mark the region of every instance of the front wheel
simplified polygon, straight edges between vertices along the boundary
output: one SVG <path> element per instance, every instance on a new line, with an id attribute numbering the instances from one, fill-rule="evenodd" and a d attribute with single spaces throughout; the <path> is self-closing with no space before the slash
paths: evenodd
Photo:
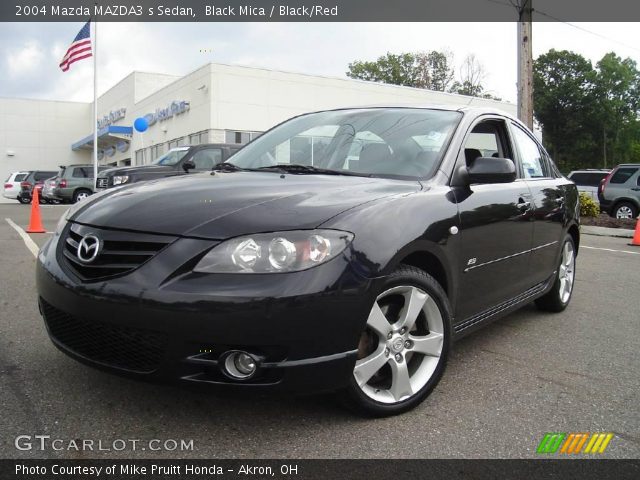
<path id="1" fill-rule="evenodd" d="M 546 294 L 535 301 L 536 304 L 539 309 L 552 312 L 562 312 L 568 305 L 572 295 L 575 278 L 575 261 L 576 257 L 575 244 L 571 235 L 566 235 L 563 245 L 560 261 L 554 283 L 550 291 Z"/>
<path id="2" fill-rule="evenodd" d="M 451 317 L 449 303 L 445 292 L 434 278 L 416 267 L 400 266 L 385 282 L 372 307 L 358 345 L 358 357 L 350 384 L 343 393 L 348 406 L 362 414 L 379 417 L 394 415 L 405 412 L 422 402 L 436 385 L 444 372 L 450 340 L 450 327 Z"/>
<path id="3" fill-rule="evenodd" d="M 18 201 L 22 204 L 29 204 L 31 202 L 31 198 L 26 198 L 22 196 L 18 196 Z"/>

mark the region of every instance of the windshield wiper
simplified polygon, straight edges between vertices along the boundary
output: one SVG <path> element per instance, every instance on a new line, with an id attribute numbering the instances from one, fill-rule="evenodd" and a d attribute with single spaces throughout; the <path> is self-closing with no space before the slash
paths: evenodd
<path id="1" fill-rule="evenodd" d="M 231 172 L 242 171 L 248 170 L 238 166 L 231 163 L 225 162 L 220 162 L 213 166 L 212 170 L 215 171 Z"/>
<path id="2" fill-rule="evenodd" d="M 308 165 L 298 164 L 276 164 L 278 165 L 267 166 L 258 168 L 257 170 L 273 170 L 287 173 L 302 174 L 320 174 L 335 175 L 358 176 L 368 176 L 352 172 L 328 169 L 316 167 Z"/>

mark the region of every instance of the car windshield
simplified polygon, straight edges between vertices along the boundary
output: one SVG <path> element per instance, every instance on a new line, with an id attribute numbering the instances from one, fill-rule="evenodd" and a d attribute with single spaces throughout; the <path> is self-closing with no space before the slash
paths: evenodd
<path id="1" fill-rule="evenodd" d="M 180 148 L 176 149 L 172 149 L 164 155 L 160 157 L 153 162 L 154 165 L 171 166 L 175 165 L 185 156 L 188 151 L 188 148 Z"/>
<path id="2" fill-rule="evenodd" d="M 369 176 L 386 176 L 404 178 L 429 178 L 436 171 L 451 136 L 463 114 L 453 111 L 410 108 L 372 108 L 321 112 L 300 116 L 284 123 L 261 136 L 234 155 L 231 162 L 238 167 L 250 169 L 281 166 L 285 168 L 290 165 L 316 167 L 307 169 L 296 168 L 294 173 L 321 173 L 318 169 Z"/>

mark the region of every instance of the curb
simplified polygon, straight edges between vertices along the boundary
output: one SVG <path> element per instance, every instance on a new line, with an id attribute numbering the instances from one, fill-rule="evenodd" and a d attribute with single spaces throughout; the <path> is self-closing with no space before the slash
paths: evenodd
<path id="1" fill-rule="evenodd" d="M 589 235 L 600 236 L 604 236 L 624 238 L 633 238 L 634 230 L 629 229 L 613 228 L 593 226 L 588 226 L 584 225 L 580 227 L 581 233 Z"/>

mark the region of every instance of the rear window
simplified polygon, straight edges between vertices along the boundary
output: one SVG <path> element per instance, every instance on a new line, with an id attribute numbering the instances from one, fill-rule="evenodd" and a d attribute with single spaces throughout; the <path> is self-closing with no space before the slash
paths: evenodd
<path id="1" fill-rule="evenodd" d="M 621 167 L 615 172 L 611 178 L 609 183 L 614 184 L 624 184 L 635 174 L 638 169 L 637 167 Z"/>
<path id="2" fill-rule="evenodd" d="M 598 187 L 601 180 L 606 177 L 607 173 L 605 172 L 584 172 L 580 173 L 576 173 L 571 176 L 571 180 L 575 182 L 579 186 L 585 186 Z"/>
<path id="3" fill-rule="evenodd" d="M 55 176 L 57 172 L 36 172 L 33 178 L 37 181 L 41 181 Z"/>

